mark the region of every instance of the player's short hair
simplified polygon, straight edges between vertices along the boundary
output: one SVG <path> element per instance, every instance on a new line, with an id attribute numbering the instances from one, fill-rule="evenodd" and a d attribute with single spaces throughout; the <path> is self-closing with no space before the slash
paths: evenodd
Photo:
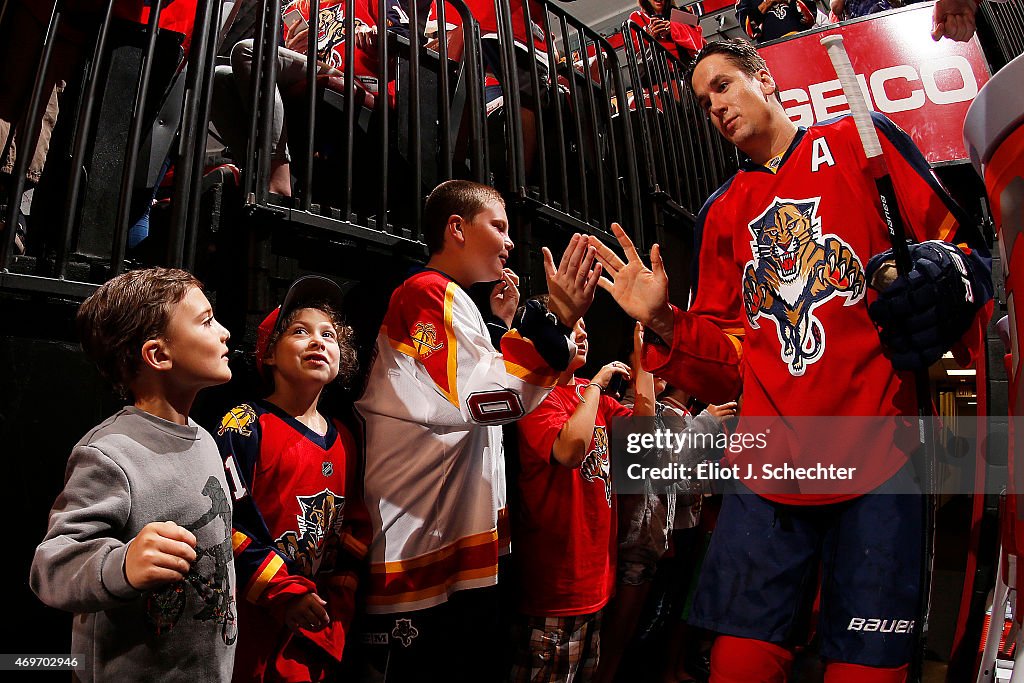
<path id="1" fill-rule="evenodd" d="M 129 393 L 129 385 L 138 374 L 141 362 L 141 349 L 144 343 L 165 333 L 173 306 L 180 302 L 192 288 L 203 288 L 202 284 L 191 274 L 184 270 L 158 267 L 126 272 L 105 283 L 82 303 L 78 310 L 76 320 L 81 345 L 87 356 L 96 363 L 102 375 L 112 383 L 117 391 L 126 397 Z"/>
<path id="2" fill-rule="evenodd" d="M 423 234 L 429 253 L 434 254 L 440 251 L 444 244 L 444 235 L 448 219 L 451 215 L 458 215 L 470 222 L 487 204 L 495 202 L 504 207 L 505 203 L 500 193 L 493 187 L 466 180 L 449 180 L 438 185 L 427 198 L 423 216 Z"/>
<path id="3" fill-rule="evenodd" d="M 345 385 L 355 375 L 358 367 L 357 353 L 353 342 L 354 334 L 353 328 L 345 323 L 344 318 L 334 305 L 326 301 L 313 300 L 304 302 L 299 306 L 288 312 L 284 320 L 272 331 L 264 346 L 258 345 L 256 353 L 261 355 L 261 363 L 271 356 L 277 343 L 303 309 L 312 309 L 320 311 L 328 317 L 336 330 L 339 349 L 339 373 L 335 381 Z M 264 366 L 263 378 L 268 391 L 274 391 L 273 366 Z"/>
<path id="4" fill-rule="evenodd" d="M 709 42 L 697 53 L 687 69 L 686 78 L 692 91 L 693 85 L 692 79 L 695 69 L 701 61 L 713 55 L 723 55 L 746 75 L 753 77 L 761 70 L 769 71 L 767 64 L 754 45 L 747 40 L 736 38 Z M 777 88 L 774 96 L 781 102 L 781 98 Z"/>

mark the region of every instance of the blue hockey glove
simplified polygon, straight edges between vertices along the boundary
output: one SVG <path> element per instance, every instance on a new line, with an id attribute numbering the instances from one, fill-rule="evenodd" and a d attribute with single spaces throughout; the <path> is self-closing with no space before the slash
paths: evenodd
<path id="1" fill-rule="evenodd" d="M 866 267 L 866 276 L 874 288 L 880 289 L 877 301 L 870 305 L 868 311 L 895 370 L 915 370 L 929 367 L 957 342 L 968 329 L 978 309 L 987 298 L 984 288 L 979 292 L 970 260 L 954 245 L 941 241 L 934 240 L 909 245 L 912 267 L 910 274 L 896 277 L 886 284 L 888 270 L 894 274 L 892 249 L 872 257 Z"/>

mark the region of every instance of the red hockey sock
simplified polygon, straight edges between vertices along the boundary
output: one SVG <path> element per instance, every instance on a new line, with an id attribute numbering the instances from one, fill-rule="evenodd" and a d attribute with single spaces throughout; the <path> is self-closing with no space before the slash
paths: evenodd
<path id="1" fill-rule="evenodd" d="M 824 679 L 824 683 L 906 683 L 909 665 L 891 668 L 873 667 L 842 662 L 829 661 L 826 665 Z"/>
<path id="2" fill-rule="evenodd" d="M 795 656 L 787 649 L 777 645 L 759 640 L 729 636 L 719 636 L 714 643 L 711 655 L 711 674 L 710 683 L 786 683 Z"/>

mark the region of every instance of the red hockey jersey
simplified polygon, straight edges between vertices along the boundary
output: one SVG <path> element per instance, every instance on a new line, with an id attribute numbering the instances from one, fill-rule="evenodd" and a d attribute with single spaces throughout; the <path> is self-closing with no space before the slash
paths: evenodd
<path id="1" fill-rule="evenodd" d="M 367 552 L 369 525 L 361 494 L 357 448 L 351 433 L 339 423 L 330 423 L 326 434 L 322 437 L 267 401 L 239 405 L 224 416 L 216 434 L 234 498 L 233 545 L 239 590 L 239 641 L 235 665 L 235 680 L 262 680 L 265 675 L 276 680 L 301 681 L 320 680 L 330 672 L 331 662 L 340 662 L 353 612 L 357 572 Z M 302 631 L 298 637 L 284 624 L 282 611 L 287 600 L 314 591 L 326 601 L 330 624 L 320 632 Z"/>
<path id="2" fill-rule="evenodd" d="M 707 201 L 698 218 L 699 263 L 694 278 L 696 291 L 690 311 L 675 310 L 675 332 L 671 348 L 647 343 L 644 348 L 644 367 L 701 399 L 715 404 L 734 399 L 743 390 L 742 416 L 828 416 L 836 430 L 829 443 L 812 443 L 786 432 L 784 420 L 768 441 L 771 451 L 756 455 L 751 449 L 735 459 L 753 462 L 787 462 L 796 467 L 822 462 L 856 469 L 856 482 L 841 482 L 835 492 L 808 497 L 776 483 L 746 482 L 769 499 L 795 504 L 836 502 L 877 487 L 906 462 L 907 454 L 895 444 L 901 420 L 859 421 L 841 418 L 855 416 L 891 417 L 915 415 L 916 401 L 912 375 L 894 372 L 868 314 L 864 268 L 871 256 L 887 250 L 890 245 L 874 183 L 851 116 L 800 130 L 775 171 L 749 162 Z M 923 157 L 903 131 L 877 114 L 875 120 L 909 235 L 918 240 L 954 238 L 964 216 L 931 173 Z M 965 247 L 973 260 L 982 257 Z"/>

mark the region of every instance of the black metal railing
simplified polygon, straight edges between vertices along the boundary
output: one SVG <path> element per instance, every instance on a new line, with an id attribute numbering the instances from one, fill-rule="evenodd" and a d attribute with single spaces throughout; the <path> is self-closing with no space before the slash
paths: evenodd
<path id="1" fill-rule="evenodd" d="M 1024 52 L 1024 0 L 1008 0 L 1004 2 L 986 2 L 980 3 L 978 11 L 982 16 L 978 26 L 986 52 L 995 69 L 1000 68 L 1008 62 Z M 991 42 L 998 51 L 998 55 L 992 53 Z"/>
<path id="2" fill-rule="evenodd" d="M 498 181 L 510 194 L 554 220 L 588 232 L 607 233 L 611 221 L 618 221 L 640 238 L 642 223 L 633 138 L 629 121 L 616 116 L 615 103 L 624 99 L 625 93 L 618 56 L 604 37 L 549 0 L 496 0 L 497 36 L 501 59 L 495 75 L 501 83 L 501 107 L 489 107 L 488 134 L 494 136 L 504 130 L 509 143 L 500 159 L 489 159 L 492 170 L 504 168 L 504 179 Z M 534 139 L 524 137 L 524 117 L 509 114 L 525 110 L 533 116 Z"/>
<path id="3" fill-rule="evenodd" d="M 143 149 L 153 152 L 150 128 L 162 105 L 171 96 L 190 104 L 184 109 L 181 152 L 177 157 L 175 194 L 165 253 L 158 258 L 162 265 L 192 267 L 196 241 L 206 128 L 208 124 L 212 63 L 222 3 L 215 0 L 198 0 L 190 49 L 186 58 L 182 59 L 180 34 L 159 28 L 164 3 L 153 3 L 145 26 L 118 18 L 113 0 L 94 15 L 71 14 L 63 0 L 55 1 L 42 39 L 35 78 L 20 115 L 16 116 L 7 139 L 3 141 L 4 157 L 16 138 L 19 151 L 6 190 L 5 230 L 0 241 L 0 284 L 3 288 L 80 296 L 125 268 L 125 252 L 132 220 L 139 218 L 138 197 L 153 190 L 138 178 L 148 174 L 139 165 Z M 64 208 L 45 225 L 33 223 L 29 237 L 34 253 L 16 264 L 14 242 L 33 144 L 39 135 L 42 106 L 53 84 L 51 56 L 62 42 L 62 25 L 83 20 L 90 26 L 74 26 L 95 36 L 94 41 L 62 75 L 73 80 L 63 94 L 57 127 L 68 131 L 60 138 L 67 144 L 50 148 L 43 177 L 50 173 L 50 186 L 62 189 L 45 197 Z M 112 92 L 110 80 L 114 76 L 133 85 L 129 92 Z M 0 21 L 10 21 L 16 3 L 5 3 Z M 119 122 L 118 134 L 111 139 L 110 121 Z M 184 77 L 184 88 L 171 87 Z M 57 172 L 64 176 L 62 180 L 52 180 Z M 103 173 L 92 172 L 99 165 Z"/>
<path id="4" fill-rule="evenodd" d="M 637 24 L 627 20 L 622 28 L 629 83 L 623 114 L 635 119 L 644 194 L 654 203 L 692 220 L 704 202 L 737 168 L 738 160 L 735 148 L 725 142 L 713 128 L 705 114 L 698 108 L 686 81 L 686 65 Z"/>

